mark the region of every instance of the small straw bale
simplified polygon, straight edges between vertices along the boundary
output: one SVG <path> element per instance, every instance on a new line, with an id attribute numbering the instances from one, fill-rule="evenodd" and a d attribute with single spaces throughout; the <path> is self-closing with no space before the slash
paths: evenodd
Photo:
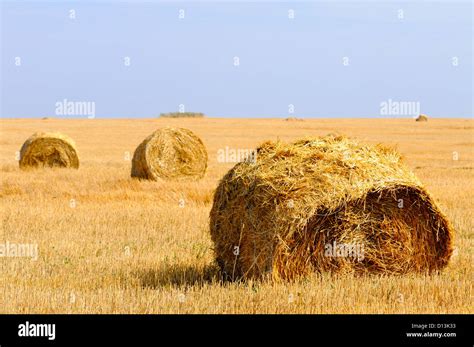
<path id="1" fill-rule="evenodd" d="M 304 139 L 288 144 L 281 142 L 264 142 L 257 150 L 256 161 L 239 162 L 223 177 L 216 190 L 210 217 L 210 231 L 217 263 L 226 277 L 232 280 L 268 277 L 290 280 L 313 273 L 350 273 L 357 275 L 366 273 L 401 274 L 412 272 L 430 272 L 446 267 L 452 252 L 453 231 L 451 225 L 415 175 L 403 164 L 400 154 L 394 149 L 380 145 L 364 145 L 342 136 L 330 135 L 324 137 Z"/>
<path id="2" fill-rule="evenodd" d="M 57 168 L 55 167 L 68 168 L 79 168 L 79 159 L 74 141 L 66 135 L 59 133 L 48 133 L 38 132 L 29 137 L 21 147 L 19 165 L 21 169 L 46 167 Z"/>
<path id="3" fill-rule="evenodd" d="M 416 119 L 417 122 L 427 122 L 428 120 L 428 116 L 424 114 L 420 114 Z"/>
<path id="4" fill-rule="evenodd" d="M 168 127 L 159 129 L 145 139 L 135 150 L 132 162 L 131 176 L 136 178 L 153 180 L 166 179 L 198 179 L 204 177 L 207 167 L 208 154 L 202 140 L 189 130 L 184 128 L 173 128 Z"/>

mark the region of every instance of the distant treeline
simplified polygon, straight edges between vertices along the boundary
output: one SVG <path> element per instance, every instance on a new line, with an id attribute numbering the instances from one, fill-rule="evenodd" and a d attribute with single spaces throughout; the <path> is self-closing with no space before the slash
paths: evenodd
<path id="1" fill-rule="evenodd" d="M 203 113 L 191 112 L 171 112 L 169 113 L 162 113 L 161 112 L 160 117 L 169 118 L 181 118 L 185 117 L 202 118 L 205 116 Z"/>

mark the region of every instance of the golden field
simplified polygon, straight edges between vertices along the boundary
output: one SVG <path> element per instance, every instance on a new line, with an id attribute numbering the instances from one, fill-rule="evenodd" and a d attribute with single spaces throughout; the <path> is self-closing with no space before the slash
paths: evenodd
<path id="1" fill-rule="evenodd" d="M 1 207 L 0 242 L 38 244 L 39 259 L 0 257 L 0 313 L 472 313 L 474 223 L 473 219 L 474 121 L 462 119 L 431 119 L 426 123 L 418 123 L 411 119 L 323 119 L 288 122 L 280 119 L 179 119 L 166 118 L 137 120 L 78 120 L 2 119 L 0 129 Z M 318 275 L 292 283 L 263 281 L 240 283 L 221 282 L 214 264 L 208 224 L 213 192 L 219 180 L 234 164 L 217 162 L 218 151 L 224 149 L 251 149 L 265 140 L 290 140 L 298 137 L 324 135 L 328 133 L 344 134 L 369 143 L 380 142 L 397 146 L 409 166 L 424 183 L 454 226 L 456 249 L 449 265 L 442 273 L 430 275 L 380 276 Z M 182 126 L 190 129 L 203 139 L 209 154 L 208 171 L 204 179 L 194 182 L 158 182 L 140 181 L 130 178 L 131 158 L 137 145 L 153 131 L 162 126 Z M 75 139 L 81 162 L 79 170 L 44 170 L 20 171 L 16 156 L 23 142 L 35 131 L 59 131 Z"/>

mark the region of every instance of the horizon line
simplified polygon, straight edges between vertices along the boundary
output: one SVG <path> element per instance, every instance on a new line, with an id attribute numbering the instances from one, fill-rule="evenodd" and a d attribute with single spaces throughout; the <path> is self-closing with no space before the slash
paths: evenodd
<path id="1" fill-rule="evenodd" d="M 81 117 L 68 117 L 70 118 L 45 116 L 43 117 L 4 117 L 0 116 L 0 119 L 5 120 L 80 120 L 85 120 L 89 121 L 96 120 L 153 120 L 161 119 L 170 120 L 177 119 L 181 120 L 186 119 L 244 119 L 267 120 L 272 120 L 279 119 L 284 120 L 288 119 L 303 120 L 317 120 L 322 119 L 326 120 L 331 119 L 362 119 L 395 120 L 414 120 L 417 116 L 390 117 L 384 116 L 368 116 L 346 117 L 345 116 L 339 117 L 307 117 L 287 116 L 279 117 L 275 116 L 263 117 L 228 117 L 222 116 L 216 117 L 212 116 L 196 117 L 158 117 L 160 116 L 152 117 L 100 117 L 88 118 L 87 116 Z M 451 119 L 457 119 L 474 120 L 474 116 L 446 117 L 433 116 L 427 115 L 430 119 L 448 120 Z"/>

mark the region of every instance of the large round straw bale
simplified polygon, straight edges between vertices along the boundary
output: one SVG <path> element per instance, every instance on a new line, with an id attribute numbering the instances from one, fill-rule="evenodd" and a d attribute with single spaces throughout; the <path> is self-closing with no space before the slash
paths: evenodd
<path id="1" fill-rule="evenodd" d="M 206 171 L 208 158 L 206 149 L 201 139 L 188 129 L 180 128 L 171 128 L 167 127 L 156 131 L 145 139 L 136 149 L 132 161 L 131 177 L 154 180 L 163 179 L 202 178 Z"/>
<path id="2" fill-rule="evenodd" d="M 424 114 L 420 114 L 416 119 L 417 122 L 427 122 L 428 120 L 428 116 Z"/>
<path id="3" fill-rule="evenodd" d="M 59 133 L 44 133 L 40 132 L 34 134 L 25 141 L 20 151 L 20 157 L 19 164 L 21 169 L 43 167 L 54 167 L 79 168 L 79 160 L 74 141 L 66 135 Z"/>
<path id="4" fill-rule="evenodd" d="M 452 252 L 453 228 L 414 174 L 402 163 L 401 156 L 393 149 L 379 145 L 375 146 L 363 145 L 342 136 L 330 136 L 300 140 L 290 144 L 279 142 L 266 142 L 257 149 L 256 162 L 246 161 L 237 164 L 223 177 L 215 193 L 210 218 L 210 230 L 217 262 L 226 276 L 232 279 L 261 277 L 269 275 L 274 278 L 291 279 L 314 272 L 333 272 L 401 274 L 411 272 L 428 272 L 442 268 L 447 264 Z"/>

